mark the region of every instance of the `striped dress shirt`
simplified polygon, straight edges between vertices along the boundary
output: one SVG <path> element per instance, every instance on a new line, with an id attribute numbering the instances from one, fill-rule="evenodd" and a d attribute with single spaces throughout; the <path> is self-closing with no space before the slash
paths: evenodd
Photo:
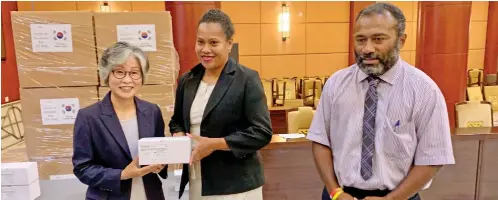
<path id="1" fill-rule="evenodd" d="M 375 124 L 375 151 L 373 157 L 373 176 L 365 181 L 360 174 L 361 163 L 362 131 L 365 96 L 369 87 L 366 74 L 355 64 L 333 74 L 325 84 L 322 95 L 311 126 L 308 132 L 307 139 L 330 147 L 333 153 L 334 169 L 339 183 L 342 187 L 347 186 L 366 190 L 381 189 L 394 190 L 407 175 L 413 165 L 446 165 L 455 163 L 452 146 L 447 108 L 444 97 L 435 82 L 423 72 L 407 63 L 400 58 L 395 66 L 379 77 L 381 80 L 377 88 L 378 96 L 378 101 Z M 429 183 L 424 187 L 429 187 Z"/>

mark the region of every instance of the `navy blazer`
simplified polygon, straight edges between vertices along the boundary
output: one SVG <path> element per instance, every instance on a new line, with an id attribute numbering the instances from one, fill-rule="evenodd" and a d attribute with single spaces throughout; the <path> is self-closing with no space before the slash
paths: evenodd
<path id="1" fill-rule="evenodd" d="M 86 200 L 130 200 L 132 179 L 124 180 L 120 180 L 122 170 L 133 161 L 132 159 L 126 139 L 120 123 L 112 105 L 109 92 L 103 100 L 80 110 L 77 115 L 74 128 L 74 136 L 73 143 L 74 153 L 72 159 L 74 169 L 74 173 L 81 182 L 89 186 L 86 193 Z M 135 97 L 134 99 L 136 106 L 139 131 L 139 138 L 152 137 L 164 137 L 165 126 L 161 112 L 158 106 Z M 152 173 L 142 176 L 146 194 L 148 200 L 165 200 L 162 188 L 162 183 L 156 174 Z M 159 174 L 163 178 L 167 178 L 167 165 Z"/>

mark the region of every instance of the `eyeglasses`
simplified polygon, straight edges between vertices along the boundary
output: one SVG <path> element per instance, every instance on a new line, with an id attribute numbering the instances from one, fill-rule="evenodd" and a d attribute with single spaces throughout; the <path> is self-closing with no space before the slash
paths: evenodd
<path id="1" fill-rule="evenodd" d="M 115 78 L 119 79 L 123 79 L 128 73 L 131 79 L 132 78 L 133 80 L 137 80 L 143 77 L 141 71 L 136 70 L 134 71 L 129 71 L 129 72 L 122 70 L 113 70 L 112 73 Z"/>

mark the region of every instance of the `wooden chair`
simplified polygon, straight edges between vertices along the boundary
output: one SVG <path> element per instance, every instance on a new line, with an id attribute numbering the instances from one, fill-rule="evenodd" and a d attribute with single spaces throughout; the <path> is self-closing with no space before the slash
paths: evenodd
<path id="1" fill-rule="evenodd" d="M 467 87 L 466 92 L 467 100 L 470 101 L 482 101 L 484 100 L 483 96 L 482 87 L 480 86 L 475 86 L 471 87 Z"/>
<path id="2" fill-rule="evenodd" d="M 456 124 L 457 128 L 472 127 L 493 127 L 493 115 L 492 106 L 490 102 L 482 101 L 465 101 L 467 102 L 462 102 L 455 104 Z"/>
<path id="3" fill-rule="evenodd" d="M 273 103 L 272 86 L 272 82 L 271 80 L 261 79 L 264 90 L 265 96 L 266 96 L 267 104 L 268 108 L 269 108 L 273 107 Z"/>
<path id="4" fill-rule="evenodd" d="M 312 109 L 312 107 L 299 107 L 297 111 L 292 111 L 288 113 L 288 124 L 287 122 L 288 128 L 288 132 L 291 133 L 300 133 L 307 134 L 308 130 L 311 125 L 311 123 L 315 113 L 315 110 Z"/>
<path id="5" fill-rule="evenodd" d="M 287 86 L 285 81 L 281 80 L 277 80 L 277 84 L 276 94 L 277 92 L 275 103 L 276 106 L 283 106 L 285 103 L 285 94 L 286 88 Z"/>
<path id="6" fill-rule="evenodd" d="M 486 77 L 485 85 L 483 89 L 484 100 L 489 102 L 493 105 L 492 106 L 493 111 L 498 111 L 498 80 L 496 77 L 498 76 L 495 74 L 487 74 Z"/>
<path id="7" fill-rule="evenodd" d="M 482 86 L 484 75 L 483 76 L 483 71 L 480 69 L 469 69 L 467 73 L 467 87 Z"/>

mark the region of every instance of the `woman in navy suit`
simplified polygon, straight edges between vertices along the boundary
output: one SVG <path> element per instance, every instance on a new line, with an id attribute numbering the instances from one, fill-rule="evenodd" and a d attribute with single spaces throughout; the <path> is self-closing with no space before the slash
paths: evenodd
<path id="1" fill-rule="evenodd" d="M 141 49 L 124 42 L 118 42 L 104 51 L 99 65 L 100 77 L 109 86 L 111 91 L 105 96 L 103 100 L 79 111 L 75 122 L 74 133 L 74 154 L 72 159 L 74 167 L 74 173 L 81 182 L 87 185 L 86 199 L 99 200 L 165 200 L 162 188 L 162 183 L 158 177 L 167 178 L 167 165 L 153 165 L 141 167 L 138 164 L 138 139 L 146 137 L 164 137 L 164 130 L 165 126 L 161 111 L 157 105 L 141 100 L 135 96 L 144 83 L 149 67 L 147 58 Z"/>

